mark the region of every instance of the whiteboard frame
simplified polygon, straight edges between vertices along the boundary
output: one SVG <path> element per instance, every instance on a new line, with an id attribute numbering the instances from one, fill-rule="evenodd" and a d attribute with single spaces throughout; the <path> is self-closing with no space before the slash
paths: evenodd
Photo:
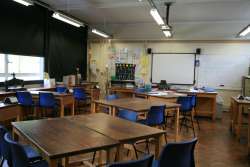
<path id="1" fill-rule="evenodd" d="M 181 53 L 169 52 L 171 53 L 167 52 L 152 52 L 151 55 L 151 76 L 150 80 L 152 84 L 159 84 L 157 83 L 152 83 L 153 67 L 153 60 L 154 54 L 193 54 L 194 56 L 194 70 L 193 79 L 193 83 L 191 84 L 183 84 L 173 83 L 169 83 L 167 84 L 174 85 L 187 85 L 192 86 L 196 84 L 196 67 L 197 53 Z"/>

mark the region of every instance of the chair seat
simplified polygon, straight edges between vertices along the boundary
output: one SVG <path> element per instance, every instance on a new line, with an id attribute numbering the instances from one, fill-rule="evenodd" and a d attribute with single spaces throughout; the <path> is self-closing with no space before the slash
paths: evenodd
<path id="1" fill-rule="evenodd" d="M 152 167 L 159 167 L 159 160 L 153 160 Z"/>
<path id="2" fill-rule="evenodd" d="M 26 153 L 26 154 L 30 161 L 35 161 L 43 159 L 42 158 L 39 153 L 30 146 L 26 145 L 23 146 L 23 147 Z"/>
<path id="3" fill-rule="evenodd" d="M 147 125 L 147 120 L 145 119 L 140 119 L 142 120 L 138 120 L 137 122 L 142 124 Z"/>
<path id="4" fill-rule="evenodd" d="M 43 161 L 39 161 L 28 166 L 33 167 L 49 167 L 48 163 L 46 162 L 48 161 L 42 160 Z"/>

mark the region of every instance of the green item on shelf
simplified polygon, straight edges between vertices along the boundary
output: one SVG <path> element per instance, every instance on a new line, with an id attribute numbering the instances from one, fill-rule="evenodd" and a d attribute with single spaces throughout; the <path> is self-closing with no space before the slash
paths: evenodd
<path id="1" fill-rule="evenodd" d="M 116 80 L 116 76 L 111 76 L 111 80 Z"/>

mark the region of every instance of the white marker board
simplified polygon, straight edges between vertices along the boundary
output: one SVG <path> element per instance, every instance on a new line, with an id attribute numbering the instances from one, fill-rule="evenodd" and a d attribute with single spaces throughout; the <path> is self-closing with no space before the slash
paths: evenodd
<path id="1" fill-rule="evenodd" d="M 195 55 L 193 54 L 188 54 L 168 53 L 154 53 L 152 56 L 152 67 L 151 71 L 152 83 L 158 83 L 162 80 L 166 80 L 168 82 L 166 83 L 179 84 L 192 84 L 194 83 L 195 75 Z"/>
<path id="2" fill-rule="evenodd" d="M 247 75 L 248 75 L 248 71 L 250 60 L 250 53 L 248 54 L 233 54 L 227 53 L 229 54 L 217 54 L 201 55 L 199 56 L 200 62 L 200 67 L 197 69 L 198 73 L 198 78 L 197 78 L 199 87 L 200 86 L 207 86 L 216 88 L 233 89 L 239 89 L 241 88 L 242 76 Z M 219 85 L 224 85 L 223 87 Z"/>

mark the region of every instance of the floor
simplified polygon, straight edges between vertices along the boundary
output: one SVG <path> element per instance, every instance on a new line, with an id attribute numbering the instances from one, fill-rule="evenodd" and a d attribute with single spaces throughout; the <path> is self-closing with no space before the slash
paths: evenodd
<path id="1" fill-rule="evenodd" d="M 231 133 L 229 128 L 230 122 L 230 117 L 229 113 L 223 113 L 223 119 L 221 120 L 212 121 L 208 119 L 203 119 L 205 118 L 200 119 L 200 125 L 201 129 L 199 132 L 197 127 L 196 130 L 198 138 L 198 143 L 196 146 L 195 155 L 196 163 L 196 167 L 250 167 L 250 159 L 247 155 L 247 144 L 246 142 L 247 128 L 243 128 L 242 137 L 241 142 L 237 141 Z M 181 140 L 187 140 L 192 138 L 192 131 L 187 132 L 184 128 L 181 133 Z M 70 161 L 75 162 L 87 158 L 92 158 L 93 153 L 88 155 L 80 156 L 70 158 Z M 171 142 L 173 138 L 173 129 L 169 128 L 168 131 L 168 141 Z M 151 147 L 152 153 L 153 153 L 154 148 L 153 144 Z M 124 157 L 127 157 L 126 154 L 127 151 L 124 150 Z M 141 148 L 145 148 L 142 145 Z M 78 164 L 76 162 L 74 166 Z M 86 166 L 85 164 L 80 166 Z"/>

